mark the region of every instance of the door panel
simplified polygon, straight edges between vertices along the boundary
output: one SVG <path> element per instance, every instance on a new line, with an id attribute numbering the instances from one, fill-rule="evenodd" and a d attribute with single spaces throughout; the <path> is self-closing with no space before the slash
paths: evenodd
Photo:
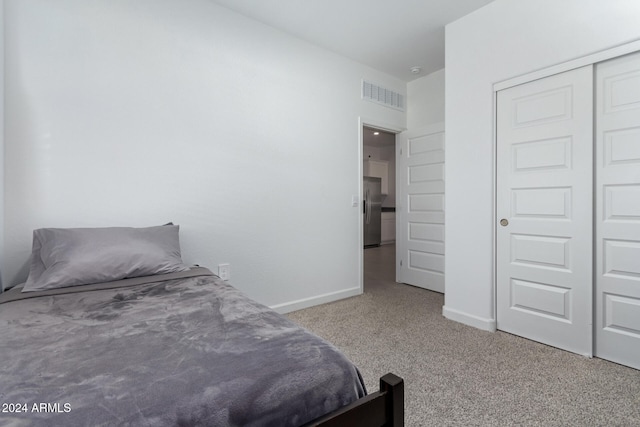
<path id="1" fill-rule="evenodd" d="M 396 281 L 444 293 L 444 125 L 438 124 L 417 131 L 400 133 L 398 138 L 396 155 L 398 175 L 397 188 L 397 228 L 396 257 L 398 264 Z"/>
<path id="2" fill-rule="evenodd" d="M 497 227 L 497 325 L 499 329 L 577 353 L 592 355 L 592 205 L 593 171 L 592 114 L 593 74 L 590 66 L 511 88 L 499 92 L 497 102 L 497 220 L 505 219 Z"/>
<path id="3" fill-rule="evenodd" d="M 596 260 L 595 305 L 595 356 L 640 369 L 640 54 L 636 53 L 599 64 L 596 68 Z"/>
<path id="4" fill-rule="evenodd" d="M 556 320 L 561 319 L 565 321 L 570 321 L 570 290 L 565 288 L 548 284 L 512 279 L 510 289 L 512 298 L 511 305 L 514 309 L 520 310 L 526 312 L 528 311 L 535 315 L 550 316 Z"/>

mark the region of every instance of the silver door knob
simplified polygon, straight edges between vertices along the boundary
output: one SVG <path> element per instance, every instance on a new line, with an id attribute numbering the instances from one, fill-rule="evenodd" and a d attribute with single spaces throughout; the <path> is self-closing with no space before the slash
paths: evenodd
<path id="1" fill-rule="evenodd" d="M 509 224 L 508 220 L 503 218 L 503 219 L 500 220 L 500 225 L 503 226 L 507 226 Z"/>

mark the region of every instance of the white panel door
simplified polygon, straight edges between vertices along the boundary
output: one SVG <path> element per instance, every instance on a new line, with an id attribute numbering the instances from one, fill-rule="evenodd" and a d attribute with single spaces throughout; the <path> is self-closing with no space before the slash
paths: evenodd
<path id="1" fill-rule="evenodd" d="M 598 64 L 596 70 L 596 237 L 595 356 L 640 369 L 640 54 L 637 53 Z"/>
<path id="2" fill-rule="evenodd" d="M 404 132 L 398 135 L 396 150 L 397 172 L 397 183 L 396 230 L 397 234 L 396 251 L 396 281 L 444 293 L 444 196 L 444 124 L 437 124 L 415 131 Z"/>
<path id="3" fill-rule="evenodd" d="M 592 66 L 588 66 L 497 92 L 497 226 L 497 325 L 498 329 L 574 352 L 590 356 L 592 351 L 592 272 L 593 140 L 592 136 L 593 80 Z"/>

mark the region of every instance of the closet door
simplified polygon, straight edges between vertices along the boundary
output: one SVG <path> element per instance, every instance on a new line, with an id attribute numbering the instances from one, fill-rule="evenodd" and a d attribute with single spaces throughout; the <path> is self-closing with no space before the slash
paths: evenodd
<path id="1" fill-rule="evenodd" d="M 584 355 L 592 354 L 592 241 L 593 219 L 593 68 L 588 66 L 500 91 L 497 100 L 497 230 L 497 325 L 498 329 Z"/>
<path id="2" fill-rule="evenodd" d="M 596 68 L 596 201 L 596 237 L 595 356 L 640 369 L 640 52 L 598 64 Z"/>

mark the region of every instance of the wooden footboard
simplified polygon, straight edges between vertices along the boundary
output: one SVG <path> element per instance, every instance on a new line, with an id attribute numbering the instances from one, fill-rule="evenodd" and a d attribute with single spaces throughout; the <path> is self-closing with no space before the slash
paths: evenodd
<path id="1" fill-rule="evenodd" d="M 345 426 L 356 427 L 404 427 L 404 384 L 403 379 L 391 373 L 389 373 L 380 378 L 380 390 L 364 397 L 353 403 L 304 425 L 303 427 L 341 427 Z"/>

